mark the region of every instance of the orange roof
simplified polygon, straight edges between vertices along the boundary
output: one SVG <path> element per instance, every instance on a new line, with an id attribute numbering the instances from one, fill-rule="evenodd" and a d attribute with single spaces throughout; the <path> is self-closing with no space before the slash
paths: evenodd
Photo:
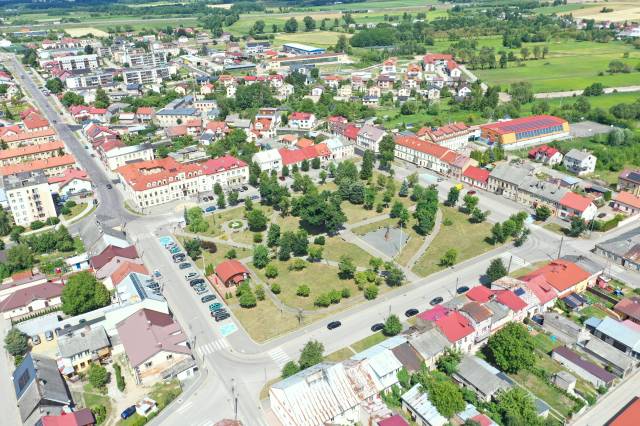
<path id="1" fill-rule="evenodd" d="M 604 424 L 607 426 L 636 426 L 638 423 L 638 419 L 640 419 L 640 397 L 635 396 L 619 411 L 607 422 Z"/>
<path id="2" fill-rule="evenodd" d="M 561 259 L 557 259 L 521 278 L 524 281 L 529 281 L 539 276 L 543 276 L 547 283 L 560 292 L 570 289 L 576 285 L 589 278 L 590 274 L 582 269 L 574 263 Z"/>
<path id="3" fill-rule="evenodd" d="M 625 191 L 621 191 L 615 196 L 614 201 L 630 206 L 634 208 L 640 208 L 640 198 L 630 193 Z"/>
<path id="4" fill-rule="evenodd" d="M 12 142 L 16 142 L 33 139 L 38 137 L 55 136 L 56 134 L 54 130 L 50 128 L 46 129 L 32 132 L 23 132 L 13 135 L 0 136 L 0 140 L 2 140 L 8 143 Z"/>
<path id="5" fill-rule="evenodd" d="M 34 160 L 34 161 L 0 167 L 0 176 L 4 176 L 24 172 L 39 170 L 44 170 L 67 165 L 69 166 L 74 165 L 76 161 L 74 156 L 70 154 L 65 154 L 65 155 L 53 157 L 45 159 Z"/>
<path id="6" fill-rule="evenodd" d="M 302 148 L 315 145 L 313 144 L 315 143 L 311 140 L 306 138 L 301 138 L 297 141 L 296 145 L 300 148 Z"/>
<path id="7" fill-rule="evenodd" d="M 134 272 L 146 275 L 150 275 L 145 265 L 126 261 L 121 263 L 111 275 L 111 278 L 113 286 L 116 286 L 130 274 Z"/>
<path id="8" fill-rule="evenodd" d="M 64 148 L 64 144 L 60 141 L 54 141 L 36 145 L 29 145 L 16 148 L 12 149 L 0 150 L 0 160 L 12 158 L 25 156 L 42 152 L 53 151 Z"/>
<path id="9" fill-rule="evenodd" d="M 137 115 L 153 115 L 155 111 L 154 110 L 152 107 L 139 107 L 136 112 Z"/>
<path id="10" fill-rule="evenodd" d="M 397 136 L 395 139 L 395 143 L 424 153 L 438 158 L 443 158 L 449 151 L 449 150 L 441 146 L 434 143 L 423 141 L 413 136 Z"/>
<path id="11" fill-rule="evenodd" d="M 196 164 L 182 164 L 170 157 L 167 158 L 144 161 L 128 164 L 117 169 L 117 171 L 122 177 L 134 190 L 139 191 L 167 185 L 173 182 L 193 178 L 202 174 L 202 169 L 200 165 Z"/>
<path id="12" fill-rule="evenodd" d="M 249 272 L 243 264 L 237 260 L 233 259 L 229 260 L 226 260 L 222 262 L 216 267 L 215 272 L 222 282 L 226 284 L 229 280 L 233 279 L 237 283 L 244 279 L 244 274 L 249 274 Z"/>
<path id="13" fill-rule="evenodd" d="M 592 202 L 591 198 L 580 195 L 573 192 L 567 192 L 564 197 L 560 200 L 560 205 L 567 207 L 580 212 L 584 212 L 589 206 Z"/>
<path id="14" fill-rule="evenodd" d="M 41 128 L 49 126 L 49 121 L 44 118 L 37 113 L 33 112 L 28 115 L 28 116 L 24 118 L 23 122 L 24 126 L 28 129 L 34 129 Z"/>

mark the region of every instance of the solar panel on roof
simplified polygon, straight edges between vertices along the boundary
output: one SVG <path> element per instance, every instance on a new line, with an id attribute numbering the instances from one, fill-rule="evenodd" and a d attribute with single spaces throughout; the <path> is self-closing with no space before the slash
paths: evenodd
<path id="1" fill-rule="evenodd" d="M 628 179 L 631 180 L 636 181 L 640 181 L 640 173 L 636 172 L 631 172 L 630 174 L 629 172 Z"/>
<path id="2" fill-rule="evenodd" d="M 514 292 L 517 296 L 521 296 L 525 294 L 526 293 L 524 289 L 520 288 L 516 288 Z"/>

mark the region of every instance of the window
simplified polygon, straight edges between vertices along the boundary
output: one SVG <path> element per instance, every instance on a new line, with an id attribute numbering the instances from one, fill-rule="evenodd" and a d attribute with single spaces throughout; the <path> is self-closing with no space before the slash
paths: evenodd
<path id="1" fill-rule="evenodd" d="M 150 360 L 149 362 L 147 362 L 143 365 L 147 368 L 148 368 L 152 366 L 152 362 Z"/>

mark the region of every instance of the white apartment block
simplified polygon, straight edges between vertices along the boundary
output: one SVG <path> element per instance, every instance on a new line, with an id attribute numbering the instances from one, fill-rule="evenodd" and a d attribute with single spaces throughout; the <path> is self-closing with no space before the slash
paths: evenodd
<path id="1" fill-rule="evenodd" d="M 57 216 L 54 202 L 51 194 L 46 175 L 41 171 L 34 171 L 15 174 L 3 177 L 2 181 L 5 193 L 16 225 L 28 227 L 33 222 L 37 220 L 44 221 L 48 218 Z"/>
<path id="2" fill-rule="evenodd" d="M 68 70 L 66 71 L 89 69 L 95 69 L 99 67 L 97 55 L 93 54 L 88 55 L 84 55 L 64 56 L 56 58 L 56 59 L 60 64 L 63 70 Z"/>
<path id="3" fill-rule="evenodd" d="M 159 83 L 171 76 L 170 68 L 166 66 L 158 66 L 160 67 L 146 68 L 128 69 L 123 72 L 124 83 L 129 84 L 133 83 L 140 84 L 148 84 Z"/>
<path id="4" fill-rule="evenodd" d="M 103 156 L 103 160 L 111 172 L 133 161 L 148 161 L 154 159 L 153 147 L 149 144 L 140 144 L 142 145 L 126 146 L 114 148 L 106 152 Z"/>
<path id="5" fill-rule="evenodd" d="M 94 72 L 96 73 L 83 74 L 70 76 L 65 79 L 65 84 L 68 89 L 78 89 L 93 88 L 109 86 L 113 84 L 113 73 L 109 72 Z"/>
<path id="6" fill-rule="evenodd" d="M 121 60 L 123 64 L 128 64 L 130 68 L 149 68 L 165 66 L 167 63 L 167 53 L 163 51 L 143 52 L 145 51 L 125 51 L 122 56 Z"/>

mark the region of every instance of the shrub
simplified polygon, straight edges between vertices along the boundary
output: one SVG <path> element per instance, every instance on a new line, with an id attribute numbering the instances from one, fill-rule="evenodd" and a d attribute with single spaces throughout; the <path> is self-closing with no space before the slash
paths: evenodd
<path id="1" fill-rule="evenodd" d="M 351 296 L 351 292 L 350 289 L 345 287 L 346 288 L 343 288 L 341 292 L 342 298 L 349 298 Z"/>
<path id="2" fill-rule="evenodd" d="M 37 220 L 32 222 L 31 221 L 30 228 L 33 230 L 35 230 L 43 228 L 45 225 L 45 223 L 41 221 Z"/>
<path id="3" fill-rule="evenodd" d="M 281 288 L 279 284 L 275 283 L 274 282 L 271 286 L 271 291 L 275 294 L 279 294 L 281 292 Z"/>
<path id="4" fill-rule="evenodd" d="M 224 256 L 227 259 L 236 259 L 237 257 L 237 253 L 235 249 L 231 249 L 227 251 Z"/>
<path id="5" fill-rule="evenodd" d="M 379 290 L 377 286 L 375 285 L 368 285 L 364 290 L 364 297 L 368 300 L 372 300 L 376 298 L 378 294 Z"/>
<path id="6" fill-rule="evenodd" d="M 342 297 L 341 292 L 337 290 L 331 290 L 328 294 L 329 297 L 332 304 L 336 304 L 339 303 Z"/>
<path id="7" fill-rule="evenodd" d="M 307 266 L 307 262 L 305 260 L 297 258 L 293 260 L 293 261 L 288 267 L 289 270 L 298 271 L 302 270 Z"/>
<path id="8" fill-rule="evenodd" d="M 109 379 L 109 374 L 106 369 L 100 365 L 96 364 L 92 364 L 88 372 L 88 378 L 90 383 L 94 388 L 98 389 L 102 389 L 108 383 Z"/>
<path id="9" fill-rule="evenodd" d="M 322 236 L 319 236 L 315 237 L 314 242 L 314 244 L 321 245 L 325 245 L 325 237 L 321 235 Z"/>
<path id="10" fill-rule="evenodd" d="M 45 222 L 45 223 L 47 226 L 56 225 L 59 223 L 60 223 L 60 219 L 57 217 L 49 217 Z"/>
<path id="11" fill-rule="evenodd" d="M 318 296 L 314 302 L 314 305 L 321 307 L 327 307 L 331 304 L 331 300 L 329 296 L 330 295 L 324 294 L 319 296 Z"/>
<path id="12" fill-rule="evenodd" d="M 106 407 L 102 405 L 95 405 L 90 408 L 95 418 L 96 422 L 97 425 L 101 424 L 106 420 L 107 410 L 106 412 Z"/>
<path id="13" fill-rule="evenodd" d="M 265 267 L 265 276 L 270 279 L 276 278 L 278 275 L 278 269 L 274 264 L 270 263 Z"/>
<path id="14" fill-rule="evenodd" d="M 303 284 L 297 287 L 296 294 L 298 296 L 304 297 L 308 297 L 310 293 L 310 289 L 308 285 L 304 284 Z"/>
<path id="15" fill-rule="evenodd" d="M 261 301 L 265 300 L 265 291 L 262 285 L 257 285 L 255 291 L 255 295 L 257 299 L 257 300 Z"/>
<path id="16" fill-rule="evenodd" d="M 121 368 L 118 363 L 114 363 L 113 366 L 115 372 L 116 378 L 117 387 L 121 392 L 124 391 L 126 385 L 125 384 L 124 378 L 121 373 Z"/>
<path id="17" fill-rule="evenodd" d="M 253 233 L 253 242 L 256 243 L 261 243 L 263 239 L 262 233 L 257 232 L 259 233 Z"/>

